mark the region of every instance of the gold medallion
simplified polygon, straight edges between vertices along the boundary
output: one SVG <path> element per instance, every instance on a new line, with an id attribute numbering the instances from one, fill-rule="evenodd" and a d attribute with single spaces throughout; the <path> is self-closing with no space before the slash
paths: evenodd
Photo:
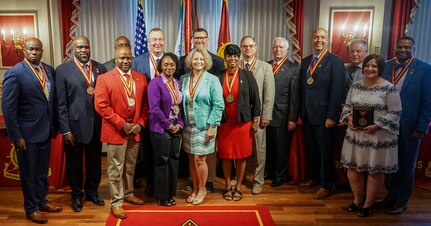
<path id="1" fill-rule="evenodd" d="M 131 107 L 135 105 L 135 100 L 131 98 L 129 98 L 128 101 L 128 105 Z"/>
<path id="2" fill-rule="evenodd" d="M 172 111 L 174 115 L 177 115 L 180 111 L 180 110 L 179 106 L 175 105 L 174 104 Z"/>
<path id="3" fill-rule="evenodd" d="M 225 99 L 227 99 L 225 100 L 229 103 L 232 103 L 234 100 L 234 96 L 230 94 L 228 94 Z"/>
<path id="4" fill-rule="evenodd" d="M 90 95 L 94 95 L 95 91 L 95 90 L 92 86 L 88 86 L 87 91 L 88 94 Z"/>
<path id="5" fill-rule="evenodd" d="M 187 102 L 187 104 L 189 108 L 193 108 L 193 100 L 188 99 Z"/>
<path id="6" fill-rule="evenodd" d="M 309 85 L 313 84 L 314 80 L 312 77 L 309 77 L 306 82 L 307 82 L 308 86 Z"/>
<path id="7" fill-rule="evenodd" d="M 358 119 L 358 123 L 359 125 L 364 127 L 368 125 L 368 122 L 366 118 L 362 117 Z"/>

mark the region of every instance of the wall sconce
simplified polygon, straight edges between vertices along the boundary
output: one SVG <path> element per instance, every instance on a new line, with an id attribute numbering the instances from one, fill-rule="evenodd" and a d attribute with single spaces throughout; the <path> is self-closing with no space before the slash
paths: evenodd
<path id="1" fill-rule="evenodd" d="M 5 47 L 7 48 L 11 48 L 11 47 L 15 48 L 17 55 L 21 55 L 21 54 L 23 51 L 24 45 L 25 43 L 24 42 L 26 38 L 27 34 L 26 29 L 23 30 L 23 33 L 17 32 L 15 34 L 14 30 L 11 30 L 10 35 L 10 39 L 8 39 L 8 35 L 6 33 L 4 29 L 1 30 L 2 36 L 2 42 L 3 42 Z"/>
<path id="2" fill-rule="evenodd" d="M 346 30 L 346 24 L 343 24 L 341 28 L 341 39 L 343 40 L 343 44 L 348 48 L 352 40 L 357 39 L 365 39 L 366 37 L 367 32 L 368 28 L 368 24 L 364 24 L 363 28 L 362 32 L 359 31 L 360 25 L 358 24 L 354 25 L 353 30 L 351 26 Z"/>

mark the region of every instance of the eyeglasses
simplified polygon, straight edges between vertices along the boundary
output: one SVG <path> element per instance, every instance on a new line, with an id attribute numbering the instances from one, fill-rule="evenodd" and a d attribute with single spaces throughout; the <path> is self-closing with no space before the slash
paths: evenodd
<path id="1" fill-rule="evenodd" d="M 193 37 L 193 39 L 202 40 L 207 38 L 209 37 Z"/>

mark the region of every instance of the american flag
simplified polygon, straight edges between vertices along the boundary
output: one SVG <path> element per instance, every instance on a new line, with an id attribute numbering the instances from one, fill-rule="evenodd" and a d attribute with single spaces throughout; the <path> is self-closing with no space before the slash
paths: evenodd
<path id="1" fill-rule="evenodd" d="M 142 0 L 138 0 L 138 9 L 136 25 L 135 36 L 135 45 L 134 52 L 135 56 L 141 55 L 142 54 L 148 52 L 148 42 L 146 34 L 146 29 L 144 17 L 144 13 Z"/>

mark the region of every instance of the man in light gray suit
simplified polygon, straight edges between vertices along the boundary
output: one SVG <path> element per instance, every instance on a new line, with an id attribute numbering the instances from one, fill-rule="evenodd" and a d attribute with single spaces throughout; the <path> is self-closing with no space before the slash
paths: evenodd
<path id="1" fill-rule="evenodd" d="M 256 195 L 262 192 L 264 181 L 264 175 L 266 156 L 266 126 L 268 126 L 272 118 L 272 114 L 274 103 L 275 88 L 271 65 L 263 61 L 257 59 L 256 56 L 257 46 L 254 38 L 250 36 L 244 36 L 241 41 L 241 51 L 243 55 L 243 59 L 240 63 L 240 67 L 245 70 L 248 70 L 252 72 L 257 83 L 259 91 L 260 102 L 262 103 L 262 110 L 258 130 L 254 136 L 253 143 L 253 150 L 257 159 L 257 166 L 255 172 L 253 189 L 252 190 L 252 194 Z"/>
<path id="2" fill-rule="evenodd" d="M 296 123 L 299 113 L 299 66 L 289 61 L 287 55 L 289 47 L 288 41 L 282 37 L 276 37 L 273 41 L 272 50 L 274 59 L 268 62 L 273 66 L 273 71 L 275 83 L 275 97 L 272 120 L 267 128 L 267 162 L 265 171 L 265 175 L 273 178 L 271 187 L 277 187 L 282 185 L 287 179 L 288 163 L 290 151 L 290 147 L 293 131 L 296 127 Z"/>

